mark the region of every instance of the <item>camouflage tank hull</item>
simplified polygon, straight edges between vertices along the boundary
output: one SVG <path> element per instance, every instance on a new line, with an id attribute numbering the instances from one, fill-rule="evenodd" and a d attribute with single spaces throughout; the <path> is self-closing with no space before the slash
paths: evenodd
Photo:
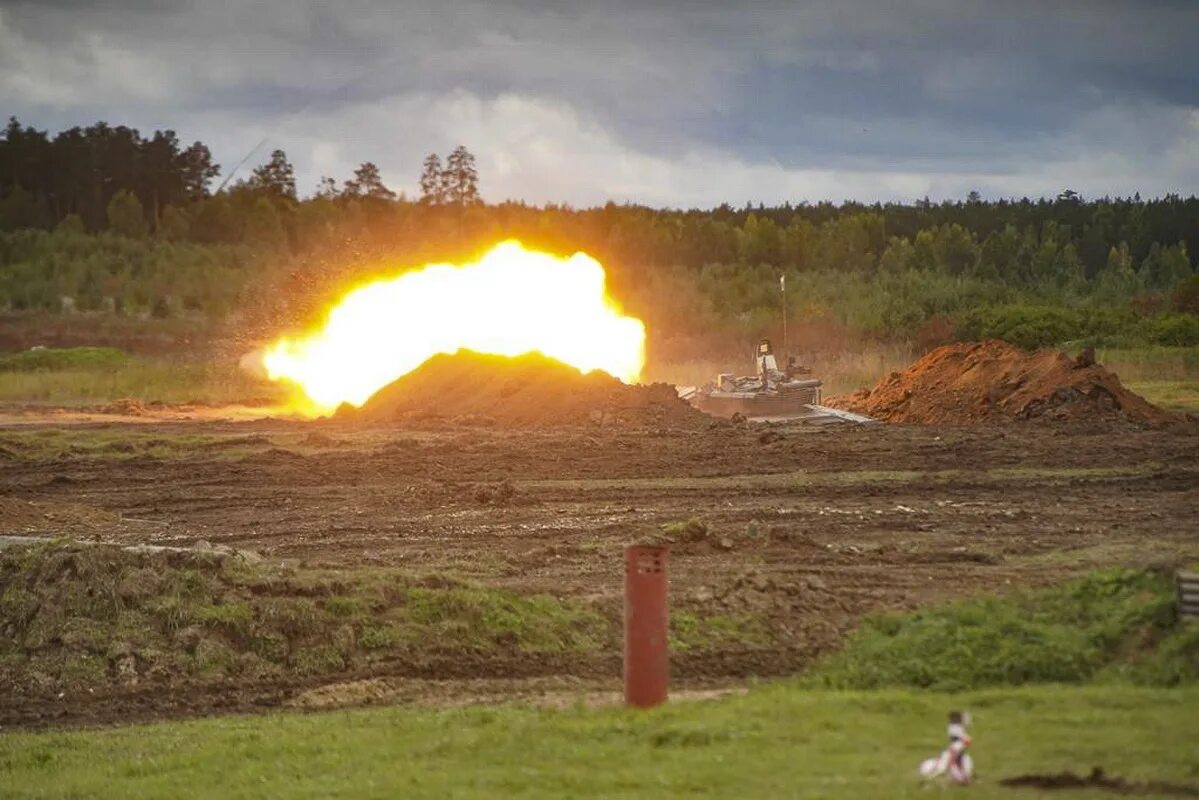
<path id="1" fill-rule="evenodd" d="M 753 391 L 724 391 L 715 389 L 699 390 L 691 398 L 692 404 L 702 411 L 715 416 L 730 417 L 736 414 L 746 417 L 771 417 L 804 416 L 814 413 L 811 407 L 820 404 L 820 380 L 813 379 L 790 381 L 778 384 L 773 389 Z"/>

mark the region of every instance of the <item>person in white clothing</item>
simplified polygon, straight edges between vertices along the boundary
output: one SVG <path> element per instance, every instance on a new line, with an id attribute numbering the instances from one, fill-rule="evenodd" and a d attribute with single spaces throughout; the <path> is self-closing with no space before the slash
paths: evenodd
<path id="1" fill-rule="evenodd" d="M 947 747 L 938 757 L 927 759 L 920 764 L 920 774 L 926 778 L 935 778 L 945 775 L 952 784 L 965 785 L 970 783 L 973 775 L 973 766 L 972 759 L 968 751 L 972 740 L 966 731 L 970 721 L 969 713 L 951 710 L 947 729 L 949 743 Z"/>

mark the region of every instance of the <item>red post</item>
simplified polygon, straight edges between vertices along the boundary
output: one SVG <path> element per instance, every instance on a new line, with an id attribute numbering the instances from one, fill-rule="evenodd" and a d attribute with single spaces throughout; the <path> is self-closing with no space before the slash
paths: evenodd
<path id="1" fill-rule="evenodd" d="M 667 596 L 667 548 L 658 546 L 631 545 L 625 549 L 625 647 L 624 662 L 625 696 L 628 705 L 640 708 L 648 708 L 662 704 L 667 700 L 669 675 L 668 640 L 669 614 Z"/>

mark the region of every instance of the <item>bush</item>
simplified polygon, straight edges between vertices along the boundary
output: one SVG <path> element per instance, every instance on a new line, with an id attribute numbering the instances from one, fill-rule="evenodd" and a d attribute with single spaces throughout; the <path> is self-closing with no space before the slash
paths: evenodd
<path id="1" fill-rule="evenodd" d="M 114 195 L 107 208 L 107 216 L 110 229 L 118 235 L 133 238 L 142 238 L 148 233 L 149 228 L 142 205 L 133 193 L 126 191 L 121 191 Z"/>
<path id="2" fill-rule="evenodd" d="M 972 339 L 998 338 L 1027 349 L 1034 349 L 1050 346 L 1085 335 L 1083 322 L 1079 313 L 1073 310 L 1057 307 L 1013 305 L 981 310 L 968 315 L 961 323 L 960 329 L 965 338 Z"/>
<path id="3" fill-rule="evenodd" d="M 843 650 L 822 661 L 803 680 L 821 687 L 866 689 L 893 686 L 908 686 L 950 691 L 1039 682 L 1078 683 L 1106 675 L 1139 683 L 1168 685 L 1199 680 L 1199 639 L 1192 624 L 1178 623 L 1172 581 L 1167 575 L 1147 571 L 1117 570 L 1101 572 L 1053 589 L 958 601 L 939 608 L 907 614 L 869 617 L 847 641 Z"/>
<path id="4" fill-rule="evenodd" d="M 1178 312 L 1194 314 L 1199 314 L 1199 274 L 1180 282 L 1171 295 L 1171 304 L 1173 309 Z"/>
<path id="5" fill-rule="evenodd" d="M 1149 338 L 1153 343 L 1170 346 L 1179 346 L 1183 347 L 1199 345 L 1199 317 L 1191 314 L 1168 314 L 1151 320 L 1148 324 Z"/>

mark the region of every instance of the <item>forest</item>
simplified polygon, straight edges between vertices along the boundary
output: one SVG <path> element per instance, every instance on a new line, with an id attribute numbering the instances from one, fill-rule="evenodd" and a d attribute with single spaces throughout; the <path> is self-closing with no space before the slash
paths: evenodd
<path id="1" fill-rule="evenodd" d="M 631 204 L 586 208 L 483 202 L 474 157 L 464 146 L 418 164 L 420 196 L 408 197 L 388 189 L 378 167 L 366 161 L 343 181 L 324 177 L 311 194 L 301 195 L 287 154 L 277 149 L 242 179 L 216 183 L 220 171 L 204 143 L 184 146 L 174 131 L 141 132 L 103 123 L 49 134 L 11 119 L 0 138 L 0 309 L 8 314 L 92 314 L 203 319 L 250 336 L 310 322 L 350 283 L 430 262 L 463 260 L 505 237 L 563 254 L 582 249 L 606 264 L 613 294 L 632 312 L 644 318 L 659 346 L 720 337 L 742 340 L 776 332 L 785 302 L 787 321 L 819 347 L 823 339 L 901 341 L 925 346 L 956 338 L 998 336 L 1028 347 L 1065 343 L 1199 345 L 1199 197 L 1084 198 L 1066 188 L 1055 198 L 985 200 L 976 193 L 956 201 L 873 204 L 831 203 L 660 210 Z"/>

